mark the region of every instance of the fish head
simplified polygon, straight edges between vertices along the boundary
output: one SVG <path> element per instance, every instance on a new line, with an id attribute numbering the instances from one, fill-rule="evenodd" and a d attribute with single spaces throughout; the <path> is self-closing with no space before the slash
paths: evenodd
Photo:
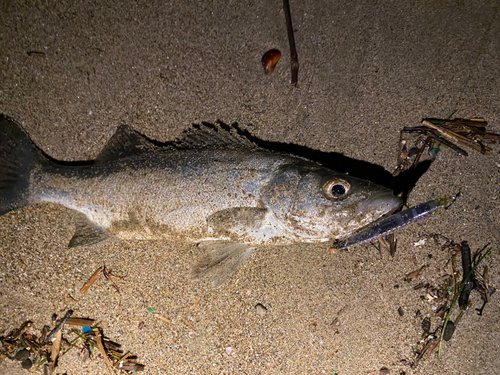
<path id="1" fill-rule="evenodd" d="M 324 168 L 317 167 L 299 168 L 290 166 L 284 168 L 271 180 L 266 188 L 264 199 L 281 225 L 300 242 L 321 242 L 346 237 L 387 214 L 394 212 L 402 203 L 400 198 L 394 195 L 392 191 L 368 181 L 356 178 Z"/>

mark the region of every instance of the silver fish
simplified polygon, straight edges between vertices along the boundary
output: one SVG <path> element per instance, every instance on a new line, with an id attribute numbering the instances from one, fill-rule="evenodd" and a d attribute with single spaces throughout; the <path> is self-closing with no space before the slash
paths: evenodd
<path id="1" fill-rule="evenodd" d="M 190 129 L 174 142 L 158 145 L 126 126 L 121 126 L 93 162 L 75 164 L 58 162 L 48 157 L 35 146 L 18 124 L 8 117 L 0 115 L 0 216 L 18 208 L 43 202 L 57 203 L 72 210 L 76 226 L 73 238 L 69 242 L 70 247 L 93 244 L 111 237 L 127 239 L 179 241 L 210 244 L 210 248 L 216 255 L 197 268 L 200 273 L 230 258 L 236 264 L 249 255 L 254 246 L 265 244 L 289 244 L 301 242 L 323 242 L 346 237 L 399 207 L 401 202 L 391 191 L 367 181 L 355 178 L 330 170 L 310 161 L 294 156 L 262 149 L 232 128 L 201 126 Z"/>

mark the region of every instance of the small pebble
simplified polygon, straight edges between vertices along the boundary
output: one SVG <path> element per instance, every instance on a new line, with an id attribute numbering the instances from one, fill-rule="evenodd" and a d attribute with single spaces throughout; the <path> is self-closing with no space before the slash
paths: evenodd
<path id="1" fill-rule="evenodd" d="M 30 352 L 26 349 L 21 349 L 23 350 L 18 351 L 15 356 L 15 359 L 19 361 L 23 361 L 29 358 L 30 354 Z"/>
<path id="2" fill-rule="evenodd" d="M 402 307 L 399 307 L 398 310 L 398 312 L 400 316 L 404 316 L 404 311 Z"/>
<path id="3" fill-rule="evenodd" d="M 419 246 L 423 246 L 426 242 L 426 238 L 424 238 L 414 243 L 413 245 L 417 247 Z"/>
<path id="4" fill-rule="evenodd" d="M 379 372 L 379 375 L 386 375 L 390 374 L 390 370 L 386 367 L 382 367 Z"/>
<path id="5" fill-rule="evenodd" d="M 256 311 L 259 316 L 263 317 L 265 316 L 267 312 L 267 308 L 263 305 L 260 303 L 258 303 L 255 307 Z"/>
<path id="6" fill-rule="evenodd" d="M 88 347 L 84 347 L 80 353 L 79 352 L 79 356 L 82 361 L 82 363 L 85 363 L 88 359 L 90 355 L 90 351 Z"/>
<path id="7" fill-rule="evenodd" d="M 23 361 L 22 361 L 21 365 L 23 369 L 29 369 L 31 368 L 33 364 L 31 360 L 29 359 L 31 358 L 28 358 Z"/>
<path id="8" fill-rule="evenodd" d="M 426 317 L 422 322 L 422 329 L 427 335 L 430 331 L 431 327 L 431 321 L 430 317 Z"/>
<path id="9" fill-rule="evenodd" d="M 138 326 L 139 330 L 140 329 L 144 328 L 145 324 L 145 322 L 143 321 L 141 321 Z"/>

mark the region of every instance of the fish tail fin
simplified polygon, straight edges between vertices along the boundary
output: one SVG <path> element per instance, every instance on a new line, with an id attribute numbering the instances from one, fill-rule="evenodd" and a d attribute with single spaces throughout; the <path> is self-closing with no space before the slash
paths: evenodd
<path id="1" fill-rule="evenodd" d="M 7 116 L 0 114 L 0 216 L 12 211 L 31 204 L 29 194 L 29 180 L 32 169 L 43 161 L 44 157 L 31 140 L 17 123 Z"/>

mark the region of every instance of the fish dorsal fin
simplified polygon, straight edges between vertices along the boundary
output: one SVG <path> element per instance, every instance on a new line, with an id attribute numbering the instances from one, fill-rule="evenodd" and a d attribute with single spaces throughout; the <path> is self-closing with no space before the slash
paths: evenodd
<path id="1" fill-rule="evenodd" d="M 152 150 L 155 146 L 145 137 L 126 125 L 121 125 L 110 139 L 104 148 L 99 154 L 94 162 L 101 163 L 119 159 L 128 156 L 134 155 Z"/>
<path id="2" fill-rule="evenodd" d="M 240 134 L 235 126 L 229 126 L 219 123 L 215 125 L 204 123 L 199 125 L 197 124 L 187 130 L 175 141 L 170 144 L 173 147 L 177 149 L 198 149 L 202 148 L 223 149 L 239 149 L 254 150 L 258 148 L 258 146 L 245 136 Z"/>

